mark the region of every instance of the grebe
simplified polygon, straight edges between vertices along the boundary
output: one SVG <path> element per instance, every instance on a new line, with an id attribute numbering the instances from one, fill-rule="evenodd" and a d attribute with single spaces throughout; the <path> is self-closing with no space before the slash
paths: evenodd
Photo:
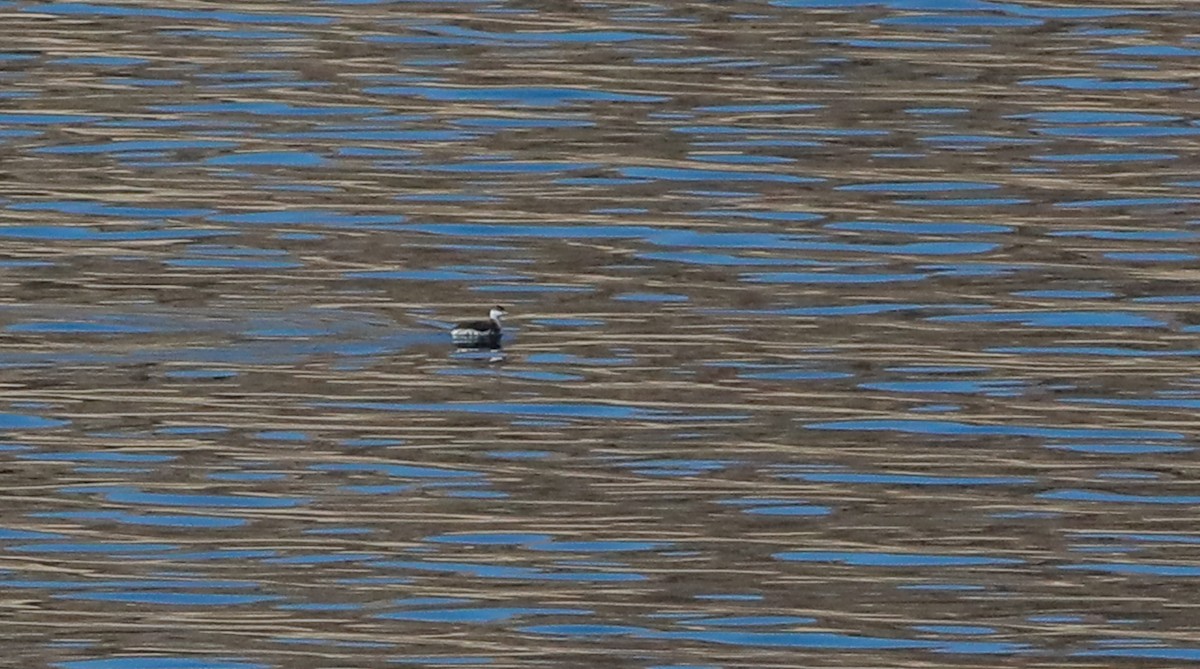
<path id="1" fill-rule="evenodd" d="M 455 345 L 462 348 L 482 348 L 499 349 L 502 335 L 501 320 L 508 314 L 503 306 L 495 306 L 490 311 L 488 320 L 467 321 L 457 324 L 451 331 L 452 340 Z"/>

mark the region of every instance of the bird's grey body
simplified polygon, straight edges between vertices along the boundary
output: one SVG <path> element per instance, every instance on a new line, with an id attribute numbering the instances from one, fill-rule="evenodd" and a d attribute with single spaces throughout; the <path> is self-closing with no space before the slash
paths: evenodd
<path id="1" fill-rule="evenodd" d="M 461 348 L 482 348 L 499 349 L 502 336 L 501 322 L 507 311 L 501 305 L 491 309 L 488 320 L 467 321 L 457 324 L 451 331 L 451 337 L 454 344 Z"/>

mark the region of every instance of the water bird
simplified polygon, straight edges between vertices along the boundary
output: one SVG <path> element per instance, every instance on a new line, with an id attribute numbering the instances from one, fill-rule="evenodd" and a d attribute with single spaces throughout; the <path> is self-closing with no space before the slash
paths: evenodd
<path id="1" fill-rule="evenodd" d="M 499 349 L 502 335 L 501 321 L 508 313 L 503 306 L 495 306 L 489 312 L 488 320 L 465 321 L 457 324 L 451 331 L 451 337 L 454 344 L 460 348 L 480 348 Z"/>

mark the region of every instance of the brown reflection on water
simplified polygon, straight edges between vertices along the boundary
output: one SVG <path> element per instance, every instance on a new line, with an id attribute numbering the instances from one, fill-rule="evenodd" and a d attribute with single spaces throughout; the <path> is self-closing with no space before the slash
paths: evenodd
<path id="1" fill-rule="evenodd" d="M 1174 666 L 1199 659 L 1188 592 L 1200 569 L 1194 552 L 1197 252 L 1193 16 L 1185 3 L 967 3 L 948 9 L 901 0 L 855 7 L 805 0 L 721 5 L 464 3 L 1 3 L 0 94 L 0 456 L 6 476 L 0 530 L 0 595 L 9 607 L 7 646 L 18 661 L 84 669 L 450 665 L 709 666 Z M 446 326 L 501 303 L 512 313 L 502 361 L 450 351 Z"/>

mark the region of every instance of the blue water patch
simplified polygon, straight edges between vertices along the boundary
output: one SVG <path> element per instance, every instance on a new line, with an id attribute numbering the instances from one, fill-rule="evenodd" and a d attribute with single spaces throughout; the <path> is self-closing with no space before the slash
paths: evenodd
<path id="1" fill-rule="evenodd" d="M 530 567 L 455 562 L 412 561 L 379 561 L 371 563 L 372 567 L 393 568 L 455 574 L 480 578 L 588 583 L 586 582 L 627 582 L 644 581 L 647 577 L 640 574 L 623 571 L 551 571 Z"/>
<path id="2" fill-rule="evenodd" d="M 338 490 L 346 493 L 360 495 L 396 495 L 410 492 L 416 489 L 413 485 L 391 484 L 384 484 L 382 485 L 350 485 L 340 486 Z"/>
<path id="3" fill-rule="evenodd" d="M 83 554 L 100 553 L 116 556 L 130 556 L 141 553 L 159 553 L 179 548 L 177 544 L 158 543 L 118 542 L 94 542 L 90 543 L 68 542 L 41 542 L 43 543 L 14 545 L 8 546 L 7 550 L 15 552 L 54 553 L 79 553 Z"/>
<path id="4" fill-rule="evenodd" d="M 955 476 L 920 474 L 889 474 L 815 472 L 780 475 L 785 479 L 797 479 L 811 482 L 824 483 L 870 484 L 915 486 L 992 486 L 1029 485 L 1037 482 L 1037 479 L 1026 477 L 984 476 Z"/>
<path id="5" fill-rule="evenodd" d="M 241 152 L 216 156 L 203 161 L 206 165 L 243 167 L 250 166 L 285 167 L 318 167 L 327 164 L 326 159 L 315 153 L 299 151 L 254 151 L 252 152 Z"/>
<path id="6" fill-rule="evenodd" d="M 1150 564 L 1138 563 L 1090 563 L 1087 564 L 1060 565 L 1059 569 L 1070 571 L 1092 571 L 1112 574 L 1127 575 L 1145 575 L 1169 577 L 1200 577 L 1200 566 L 1196 565 L 1154 563 Z"/>
<path id="7" fill-rule="evenodd" d="M 1145 125 L 1085 125 L 1079 126 L 1069 125 L 1067 126 L 1055 126 L 1036 129 L 1038 134 L 1050 137 L 1062 137 L 1076 139 L 1150 139 L 1164 137 L 1188 137 L 1200 134 L 1200 127 Z"/>
<path id="8" fill-rule="evenodd" d="M 285 599 L 281 596 L 275 595 L 242 594 L 165 592 L 140 591 L 136 592 L 85 592 L 54 595 L 55 599 L 67 599 L 173 606 L 190 606 L 213 607 L 246 605 Z"/>
<path id="9" fill-rule="evenodd" d="M 633 362 L 633 358 L 625 357 L 596 357 L 592 358 L 566 353 L 531 353 L 526 357 L 526 361 L 532 364 L 564 364 L 588 366 L 605 366 L 626 365 Z"/>
<path id="10" fill-rule="evenodd" d="M 324 527 L 305 530 L 303 534 L 312 535 L 348 536 L 361 535 L 369 535 L 374 533 L 374 530 L 362 527 Z"/>
<path id="11" fill-rule="evenodd" d="M 626 636 L 635 638 L 664 640 L 669 642 L 692 641 L 747 647 L 786 648 L 803 648 L 837 650 L 929 649 L 945 652 L 968 653 L 1011 654 L 1025 649 L 1023 645 L 997 642 L 988 643 L 974 642 L 939 642 L 864 636 L 827 632 L 775 632 L 720 630 L 702 631 L 658 631 L 638 627 L 597 624 L 556 624 L 522 627 L 519 631 L 532 634 L 572 637 Z"/>
<path id="12" fill-rule="evenodd" d="M 954 315 L 929 317 L 928 320 L 937 322 L 1012 323 L 1032 327 L 1055 328 L 1166 328 L 1167 322 L 1134 312 L 1108 311 L 1055 311 L 1037 312 L 1023 311 L 1018 312 Z"/>
<path id="13" fill-rule="evenodd" d="M 167 378 L 191 380 L 222 380 L 236 377 L 238 373 L 231 370 L 203 369 L 187 369 L 185 370 L 174 370 L 168 371 L 163 375 Z"/>
<path id="14" fill-rule="evenodd" d="M 812 177 L 802 177 L 791 174 L 761 171 L 743 170 L 721 170 L 701 168 L 638 167 L 619 167 L 618 172 L 626 178 L 673 181 L 710 181 L 731 182 L 754 181 L 801 184 L 802 183 L 818 183 L 825 179 Z"/>
<path id="15" fill-rule="evenodd" d="M 1130 658 L 1152 660 L 1162 660 L 1196 662 L 1200 662 L 1200 647 L 1169 647 L 1152 645 L 1142 647 L 1122 648 L 1107 648 L 1096 650 L 1085 650 L 1072 652 L 1071 657 L 1087 657 Z M 1157 638 L 1151 643 L 1158 643 Z M 1129 642 L 1122 638 L 1122 642 Z"/>
<path id="16" fill-rule="evenodd" d="M 223 29 L 178 29 L 174 30 L 159 30 L 162 35 L 171 37 L 196 38 L 207 38 L 262 41 L 269 40 L 298 40 L 305 36 L 301 33 L 278 30 L 245 30 Z M 256 87 L 255 83 L 221 85 L 213 88 L 243 88 Z M 293 87 L 311 87 L 323 85 L 319 82 L 294 82 Z"/>
<path id="17" fill-rule="evenodd" d="M 1086 621 L 1085 616 L 1065 614 L 1056 614 L 1054 615 L 1040 615 L 1028 616 L 1026 619 L 1031 622 L 1046 624 L 1069 624 L 1082 623 Z"/>
<path id="18" fill-rule="evenodd" d="M 878 232 L 918 235 L 948 235 L 1012 233 L 1013 227 L 1008 225 L 956 222 L 890 221 L 845 221 L 826 224 L 825 228 L 835 230 Z"/>
<path id="19" fill-rule="evenodd" d="M 134 504 L 144 504 L 160 506 L 177 506 L 201 508 L 225 508 L 274 509 L 291 508 L 311 503 L 309 499 L 278 496 L 225 495 L 176 493 L 157 493 L 145 492 L 133 486 L 79 486 L 63 488 L 64 492 L 80 494 L 98 494 L 113 503 Z"/>
<path id="20" fill-rule="evenodd" d="M 1104 55 L 1113 55 L 1147 57 L 1167 57 L 1171 58 L 1186 57 L 1200 57 L 1200 49 L 1170 45 L 1142 45 L 1106 48 L 1089 51 L 1089 53 Z"/>
<path id="21" fill-rule="evenodd" d="M 492 102 L 535 107 L 551 107 L 576 103 L 597 102 L 660 103 L 669 100 L 666 96 L 622 93 L 593 89 L 565 87 L 500 86 L 457 87 L 423 85 L 419 86 L 377 86 L 364 88 L 364 92 L 376 95 L 391 95 L 417 97 L 432 101 L 455 102 Z"/>
<path id="22" fill-rule="evenodd" d="M 217 214 L 207 216 L 211 221 L 225 223 L 262 225 L 312 225 L 330 227 L 356 227 L 371 228 L 379 226 L 389 226 L 402 223 L 406 218 L 401 215 L 391 215 L 347 214 L 332 210 L 294 209 L 275 210 Z"/>
<path id="23" fill-rule="evenodd" d="M 400 129 L 381 129 L 373 125 L 359 128 L 331 129 L 322 125 L 323 129 L 304 131 L 269 133 L 261 135 L 262 139 L 289 141 L 332 141 L 391 142 L 455 142 L 473 139 L 477 136 L 471 133 L 454 130 Z"/>
<path id="24" fill-rule="evenodd" d="M 688 625 L 711 627 L 747 627 L 793 625 L 804 625 L 816 623 L 818 619 L 809 617 L 778 615 L 761 615 L 757 616 L 739 616 L 704 618 L 689 618 L 681 622 Z"/>
<path id="25" fill-rule="evenodd" d="M 459 470 L 436 467 L 407 465 L 388 463 L 355 462 L 350 463 L 316 464 L 308 466 L 311 471 L 336 472 L 367 472 L 395 478 L 416 479 L 473 478 L 483 476 L 480 472 L 465 470 Z"/>
<path id="26" fill-rule="evenodd" d="M 764 102 L 758 103 L 715 105 L 697 107 L 694 111 L 709 113 L 779 113 L 809 111 L 825 108 L 824 104 L 785 102 Z"/>
<path id="27" fill-rule="evenodd" d="M 346 446 L 352 448 L 376 448 L 384 446 L 399 446 L 405 443 L 403 439 L 380 439 L 362 438 L 360 439 L 342 439 L 342 446 Z"/>
<path id="28" fill-rule="evenodd" d="M 81 322 L 61 321 L 57 322 L 42 322 L 20 323 L 8 326 L 6 331 L 19 333 L 89 335 L 144 334 L 154 332 L 153 328 L 131 325 L 124 325 L 113 323 Z"/>
<path id="29" fill-rule="evenodd" d="M 502 460 L 539 460 L 551 457 L 553 455 L 550 451 L 532 450 L 506 450 L 502 451 L 490 451 L 485 454 L 489 457 Z"/>
<path id="30" fill-rule="evenodd" d="M 660 293 L 626 293 L 614 296 L 613 299 L 618 301 L 639 302 L 676 303 L 686 302 L 690 299 L 687 295 Z"/>
<path id="31" fill-rule="evenodd" d="M 750 506 L 743 509 L 744 513 L 752 515 L 765 516 L 808 517 L 827 516 L 833 513 L 833 508 L 826 506 L 807 504 L 788 504 L 771 504 L 760 506 Z"/>
<path id="32" fill-rule="evenodd" d="M 1200 295 L 1162 295 L 1139 298 L 1135 298 L 1134 302 L 1157 304 L 1200 304 Z"/>
<path id="33" fill-rule="evenodd" d="M 1110 357 L 1200 357 L 1200 349 L 1185 349 L 1179 350 L 1163 349 L 1159 350 L 1142 348 L 1113 346 L 1021 346 L 1019 347 L 993 347 L 984 351 L 990 353 L 1029 355 L 1105 356 Z"/>
<path id="34" fill-rule="evenodd" d="M 747 371 L 739 372 L 738 378 L 762 380 L 785 381 L 800 381 L 831 380 L 849 378 L 853 377 L 852 373 L 809 369 L 781 369 L 770 371 Z"/>
<path id="35" fill-rule="evenodd" d="M 1107 532 L 1079 531 L 1075 533 L 1080 539 L 1109 539 L 1136 542 L 1157 543 L 1175 543 L 1191 545 L 1200 545 L 1200 536 L 1196 535 L 1172 534 L 1158 534 L 1127 532 Z"/>
<path id="36" fill-rule="evenodd" d="M 718 593 L 716 594 L 701 594 L 695 595 L 695 599 L 703 601 L 763 601 L 763 596 L 759 594 L 731 593 Z"/>
<path id="37" fill-rule="evenodd" d="M 1141 162 L 1172 160 L 1178 158 L 1178 154 L 1168 153 L 1153 153 L 1143 152 L 1141 153 L 1090 153 L 1068 154 L 1049 154 L 1033 156 L 1032 160 L 1044 162 L 1084 163 Z"/>
<path id="38" fill-rule="evenodd" d="M 263 562 L 270 564 L 304 565 L 337 564 L 347 562 L 361 562 L 377 558 L 379 554 L 374 553 L 335 552 L 337 553 L 296 555 L 285 557 L 266 558 Z"/>
<path id="39" fill-rule="evenodd" d="M 112 450 L 110 451 L 50 452 L 42 452 L 18 455 L 19 458 L 37 461 L 78 463 L 83 462 L 138 463 L 156 463 L 167 462 L 177 459 L 178 456 L 162 454 Z"/>
<path id="40" fill-rule="evenodd" d="M 1053 206 L 1066 209 L 1087 209 L 1109 207 L 1133 207 L 1189 205 L 1200 204 L 1200 198 L 1178 197 L 1138 197 L 1136 198 L 1109 198 L 1072 201 L 1057 203 Z"/>
<path id="41" fill-rule="evenodd" d="M 554 539 L 530 542 L 527 547 L 535 551 L 552 552 L 607 553 L 618 552 L 636 552 L 665 550 L 673 546 L 672 542 L 625 540 L 564 541 Z"/>
<path id="42" fill-rule="evenodd" d="M 76 511 L 35 514 L 39 517 L 57 518 L 70 520 L 105 521 L 138 526 L 163 527 L 186 529 L 222 529 L 240 527 L 249 524 L 247 520 L 240 518 L 194 515 L 140 514 L 117 511 Z"/>
<path id="43" fill-rule="evenodd" d="M 285 430 L 270 430 L 256 433 L 252 436 L 262 439 L 281 441 L 307 441 L 311 437 L 303 431 Z"/>
<path id="44" fill-rule="evenodd" d="M 971 625 L 916 625 L 911 628 L 917 631 L 926 632 L 936 634 L 967 635 L 988 635 L 998 633 L 995 628 Z"/>
<path id="45" fill-rule="evenodd" d="M 791 308 L 748 310 L 720 310 L 719 313 L 731 313 L 743 315 L 800 316 L 837 317 L 855 315 L 872 315 L 892 313 L 941 309 L 968 309 L 977 308 L 977 305 L 949 305 L 902 303 L 867 303 L 861 304 L 822 306 Z"/>
<path id="46" fill-rule="evenodd" d="M 278 605 L 274 607 L 280 610 L 299 611 L 322 612 L 340 612 L 357 611 L 362 609 L 363 605 L 349 603 L 345 604 L 331 603 L 300 603 L 296 604 L 288 604 Z"/>
<path id="47" fill-rule="evenodd" d="M 1029 203 L 1030 201 L 1023 198 L 998 198 L 953 198 L 931 199 L 899 199 L 894 203 L 909 206 L 967 207 L 1002 206 L 1009 206 Z"/>
<path id="48" fill-rule="evenodd" d="M 67 421 L 36 416 L 22 414 L 0 413 L 0 430 L 10 430 L 41 429 L 59 427 L 66 425 Z"/>
<path id="49" fill-rule="evenodd" d="M 400 412 L 432 412 L 466 413 L 515 416 L 542 416 L 562 418 L 668 421 L 712 420 L 736 420 L 744 417 L 738 415 L 708 416 L 683 414 L 657 409 L 618 404 L 572 403 L 507 403 L 485 402 L 454 402 L 438 404 L 397 403 L 377 402 L 330 402 L 313 405 L 324 408 L 355 409 Z"/>
<path id="50" fill-rule="evenodd" d="M 961 41 L 924 40 L 908 38 L 898 39 L 874 39 L 860 38 L 858 39 L 818 40 L 821 42 L 830 43 L 853 48 L 882 49 L 967 49 L 986 48 L 986 44 L 959 42 Z"/>
<path id="51" fill-rule="evenodd" d="M 60 58 L 49 62 L 52 64 L 59 65 L 81 65 L 105 67 L 115 67 L 138 66 L 151 62 L 142 58 L 115 56 L 91 55 L 89 56 L 79 56 Z"/>
<path id="52" fill-rule="evenodd" d="M 456 125 L 473 128 L 510 129 L 574 128 L 594 127 L 597 123 L 588 120 L 565 118 L 527 118 L 489 117 L 471 117 L 452 121 Z"/>
<path id="53" fill-rule="evenodd" d="M 546 534 L 516 533 L 483 532 L 481 533 L 459 533 L 438 535 L 427 537 L 423 540 L 431 542 L 463 545 L 508 546 L 519 546 L 536 543 L 548 542 L 553 540 L 552 535 Z"/>
<path id="54" fill-rule="evenodd" d="M 318 117 L 341 116 L 361 116 L 385 111 L 384 107 L 322 105 L 318 106 L 309 105 L 299 106 L 284 102 L 250 101 L 222 101 L 214 102 L 184 104 L 154 105 L 149 108 L 153 111 L 173 114 L 186 113 L 209 114 L 246 114 L 276 117 Z"/>
<path id="55" fill-rule="evenodd" d="M 722 470 L 733 464 L 733 460 L 715 460 L 680 458 L 662 458 L 658 459 L 632 460 L 622 464 L 640 474 L 651 476 L 697 476 L 709 472 Z"/>
<path id="56" fill-rule="evenodd" d="M 434 172 L 442 172 L 480 174 L 546 174 L 579 170 L 592 170 L 600 166 L 596 163 L 585 163 L 538 161 L 514 161 L 493 160 L 489 161 L 469 161 L 445 164 L 423 165 L 422 169 Z"/>
<path id="57" fill-rule="evenodd" d="M 471 369 L 445 369 L 434 372 L 440 375 L 457 376 L 499 376 L 522 379 L 542 381 L 565 382 L 582 380 L 584 377 L 578 375 L 544 371 L 516 371 L 496 372 L 491 370 Z"/>
<path id="58" fill-rule="evenodd" d="M 950 421 L 911 419 L 869 419 L 822 422 L 805 424 L 806 428 L 819 430 L 892 431 L 903 433 L 951 436 L 1014 436 L 1055 439 L 1115 439 L 1184 440 L 1184 435 L 1177 432 L 1130 428 L 1049 427 L 1033 425 L 1011 425 L 977 424 Z"/>
<path id="59" fill-rule="evenodd" d="M 244 580 L 204 579 L 184 578 L 158 578 L 154 579 L 96 579 L 62 580 L 0 580 L 0 586 L 8 588 L 29 589 L 68 590 L 104 589 L 120 588 L 132 590 L 137 589 L 251 589 L 260 586 L 257 582 Z"/>
<path id="60" fill-rule="evenodd" d="M 1110 291 L 1094 290 L 1056 290 L 1044 289 L 1042 290 L 1027 290 L 1014 292 L 1013 295 L 1019 297 L 1025 297 L 1041 299 L 1107 299 L 1116 297 L 1116 294 Z"/>
<path id="61" fill-rule="evenodd" d="M 1028 79 L 1019 81 L 1019 85 L 1059 88 L 1070 90 L 1109 91 L 1160 90 L 1175 90 L 1189 88 L 1189 83 L 1154 80 L 1124 79 L 1104 79 L 1096 77 L 1076 76 L 1074 77 L 1057 77 Z"/>
<path id="62" fill-rule="evenodd" d="M 1007 116 L 1004 118 L 1028 120 L 1044 123 L 1073 124 L 1143 123 L 1163 123 L 1183 120 L 1180 116 L 1139 112 L 1087 110 L 1067 110 L 1025 113 Z"/>
<path id="63" fill-rule="evenodd" d="M 1140 407 L 1169 408 L 1192 409 L 1200 408 L 1200 399 L 1194 398 L 1181 397 L 1179 398 L 1146 398 L 1142 399 L 1132 398 L 1064 398 L 1062 402 L 1073 403 L 1085 403 L 1115 406 Z"/>
<path id="64" fill-rule="evenodd" d="M 916 567 L 959 567 L 1005 565 L 1023 564 L 1025 560 L 987 556 L 933 554 L 923 553 L 851 552 L 823 551 L 795 551 L 777 553 L 772 556 L 777 559 L 786 561 L 836 563 L 851 566 Z"/>
<path id="65" fill-rule="evenodd" d="M 1108 252 L 1103 254 L 1104 258 L 1117 261 L 1145 263 L 1172 262 L 1193 262 L 1200 257 L 1194 254 L 1179 252 Z"/>
<path id="66" fill-rule="evenodd" d="M 860 388 L 890 392 L 911 393 L 951 393 L 984 394 L 991 396 L 1011 396 L 1014 392 L 1019 393 L 1024 385 L 1022 381 L 988 380 L 969 381 L 965 380 L 954 380 L 950 381 L 915 381 L 871 382 L 860 384 Z"/>
<path id="67" fill-rule="evenodd" d="M 208 474 L 207 479 L 215 481 L 246 481 L 250 482 L 261 481 L 278 481 L 287 479 L 287 474 L 276 472 L 238 471 L 228 471 L 226 472 L 215 472 Z"/>
<path id="68" fill-rule="evenodd" d="M 1045 499 L 1061 501 L 1105 502 L 1129 504 L 1186 505 L 1191 506 L 1200 504 L 1200 496 L 1160 495 L 1138 495 L 1079 489 L 1063 489 L 1037 494 L 1038 499 Z"/>
<path id="69" fill-rule="evenodd" d="M 953 150 L 965 150 L 971 148 L 983 148 L 999 145 L 1026 145 L 1041 144 L 1045 140 L 1022 138 L 1017 138 L 992 134 L 943 134 L 937 135 L 924 136 L 919 139 L 923 142 L 942 145 Z M 1017 167 L 1013 171 L 1022 169 Z"/>
<path id="70" fill-rule="evenodd" d="M 989 14 L 967 14 L 920 14 L 881 18 L 874 22 L 879 24 L 944 29 L 969 28 L 1030 28 L 1042 25 L 1044 21 L 1034 18 L 1027 18 Z"/>
<path id="71" fill-rule="evenodd" d="M 0 125 L 65 125 L 79 123 L 89 123 L 102 120 L 107 117 L 75 114 L 38 113 L 6 112 L 8 113 L 0 113 Z"/>
<path id="72" fill-rule="evenodd" d="M 831 284 L 854 284 L 893 283 L 919 281 L 927 279 L 930 275 L 908 273 L 900 274 L 868 273 L 856 274 L 832 272 L 764 272 L 746 274 L 742 277 L 744 281 L 755 283 Z"/>
<path id="73" fill-rule="evenodd" d="M 180 228 L 156 229 L 137 229 L 108 232 L 103 232 L 86 226 L 47 225 L 43 226 L 28 225 L 24 226 L 8 226 L 0 227 L 0 237 L 7 238 L 44 240 L 53 241 L 90 241 L 105 242 L 128 241 L 173 240 L 186 240 L 231 235 L 229 231 Z"/>
<path id="74" fill-rule="evenodd" d="M 90 200 L 58 200 L 56 201 L 29 201 L 9 203 L 6 208 L 19 211 L 50 211 L 91 216 L 109 216 L 127 218 L 152 219 L 175 218 L 210 215 L 214 210 L 202 208 L 154 207 L 115 204 Z"/>
<path id="75" fill-rule="evenodd" d="M 853 262 L 846 263 L 836 262 L 828 262 L 799 258 L 777 258 L 757 256 L 743 256 L 730 254 L 693 251 L 671 251 L 667 252 L 652 252 L 635 254 L 638 259 L 674 262 L 699 265 L 722 266 L 817 266 L 825 267 L 832 266 L 861 266 L 867 263 Z"/>
<path id="76" fill-rule="evenodd" d="M 222 434 L 230 431 L 230 428 L 223 426 L 214 426 L 195 425 L 191 426 L 171 426 L 160 428 L 157 432 L 161 434 L 178 435 L 209 435 Z"/>
<path id="77" fill-rule="evenodd" d="M 426 24 L 418 26 L 420 31 L 467 38 L 473 43 L 500 42 L 514 44 L 556 44 L 560 43 L 581 44 L 610 44 L 634 41 L 655 40 L 673 40 L 684 39 L 680 36 L 664 33 L 610 30 L 540 31 L 492 32 L 451 25 Z"/>
<path id="78" fill-rule="evenodd" d="M 93 154 L 143 152 L 174 151 L 188 149 L 197 150 L 229 149 L 238 146 L 237 142 L 214 140 L 119 140 L 93 144 L 79 144 L 42 147 L 33 150 L 38 153 L 59 154 Z"/>
<path id="79" fill-rule="evenodd" d="M 690 215 L 707 217 L 726 218 L 741 218 L 764 221 L 793 222 L 801 222 L 819 220 L 823 218 L 822 214 L 804 211 L 757 210 L 747 209 L 706 209 L 697 211 L 689 212 Z"/>
<path id="80" fill-rule="evenodd" d="M 429 609 L 396 611 L 379 614 L 376 618 L 434 623 L 495 623 L 508 621 L 520 617 L 544 615 L 567 616 L 590 615 L 593 611 L 586 609 L 554 608 L 548 607 L 532 608 L 510 607 L 471 607 L 467 608 Z"/>
<path id="81" fill-rule="evenodd" d="M 1122 230 L 1095 229 L 1080 229 L 1076 230 L 1051 232 L 1048 236 L 1055 237 L 1079 237 L 1102 240 L 1129 241 L 1185 241 L 1200 240 L 1200 234 L 1190 231 L 1165 229 Z"/>
<path id="82" fill-rule="evenodd" d="M 540 318 L 529 321 L 533 324 L 554 327 L 585 328 L 596 327 L 604 324 L 604 320 L 584 318 Z"/>
<path id="83" fill-rule="evenodd" d="M 436 282 L 451 281 L 465 281 L 469 282 L 488 281 L 510 282 L 523 280 L 527 278 L 517 274 L 488 273 L 485 268 L 479 268 L 468 271 L 449 269 L 405 270 L 376 270 L 352 272 L 347 272 L 344 276 L 351 279 L 371 279 L 409 281 L 432 281 Z"/>
<path id="84" fill-rule="evenodd" d="M 951 192 L 978 190 L 992 190 L 1001 188 L 999 184 L 982 182 L 938 181 L 913 181 L 911 182 L 876 182 L 839 186 L 834 190 L 853 192 L 908 193 Z"/>
<path id="85" fill-rule="evenodd" d="M 693 161 L 703 162 L 736 165 L 768 165 L 792 163 L 794 159 L 776 156 L 736 153 L 716 153 L 706 154 L 695 153 L 688 155 Z"/>
<path id="86" fill-rule="evenodd" d="M 28 530 L 23 530 L 0 527 L 0 540 L 9 541 L 14 540 L 27 541 L 50 540 L 61 540 L 66 538 L 66 535 L 56 533 Z"/>

